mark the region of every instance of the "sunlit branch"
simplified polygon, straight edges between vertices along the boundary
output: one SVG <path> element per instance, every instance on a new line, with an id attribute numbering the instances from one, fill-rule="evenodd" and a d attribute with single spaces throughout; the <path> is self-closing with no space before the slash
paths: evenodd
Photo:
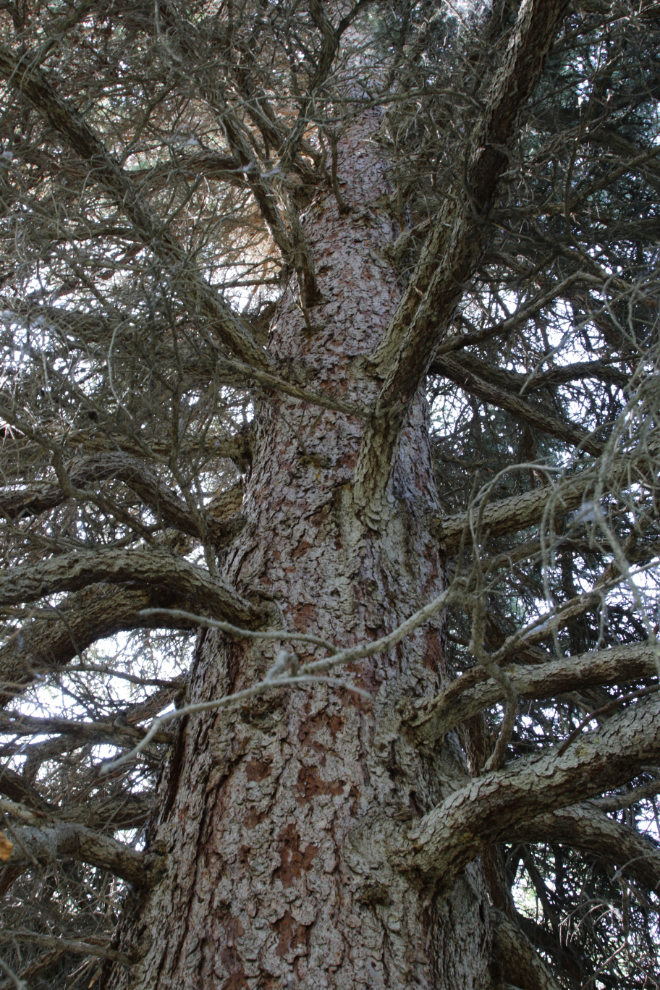
<path id="1" fill-rule="evenodd" d="M 199 275 L 174 237 L 151 212 L 147 203 L 137 191 L 129 174 L 120 167 L 82 116 L 58 95 L 47 76 L 40 69 L 32 68 L 29 53 L 18 58 L 5 48 L 0 48 L 0 75 L 19 91 L 64 139 L 72 150 L 87 163 L 94 181 L 102 185 L 130 219 L 140 240 L 153 251 L 169 269 L 181 292 L 191 302 L 191 309 L 209 320 L 212 332 L 232 351 L 256 368 L 266 368 L 270 363 L 264 351 L 253 338 L 249 327 L 221 298 L 217 292 Z"/>

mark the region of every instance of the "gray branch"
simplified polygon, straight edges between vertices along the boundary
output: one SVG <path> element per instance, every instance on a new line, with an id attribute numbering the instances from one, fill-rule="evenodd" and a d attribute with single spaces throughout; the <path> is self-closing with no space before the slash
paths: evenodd
<path id="1" fill-rule="evenodd" d="M 491 231 L 485 219 L 509 160 L 505 150 L 516 133 L 519 114 L 536 86 L 565 9 L 565 0 L 534 0 L 522 6 L 503 61 L 484 100 L 485 108 L 470 137 L 471 157 L 466 170 L 466 182 L 449 191 L 393 319 L 373 357 L 373 365 L 384 381 L 372 418 L 365 431 L 355 475 L 355 502 L 369 524 L 378 529 L 383 511 L 382 501 L 396 458 L 400 436 L 409 408 L 425 379 L 436 350 L 448 330 L 457 305 L 482 256 Z"/>
<path id="2" fill-rule="evenodd" d="M 660 849 L 658 845 L 627 826 L 608 817 L 600 811 L 594 803 L 588 803 L 541 815 L 531 820 L 521 823 L 512 830 L 509 841 L 519 841 L 528 843 L 547 842 L 561 843 L 599 857 L 611 863 L 642 885 L 660 895 Z"/>
<path id="3" fill-rule="evenodd" d="M 15 633 L 7 644 L 0 649 L 0 705 L 6 704 L 24 690 L 38 675 L 66 665 L 96 641 L 122 631 L 144 628 L 162 628 L 187 629 L 195 628 L 194 624 L 176 615 L 163 612 L 157 616 L 144 615 L 142 610 L 149 608 L 172 609 L 180 599 L 180 594 L 153 585 L 137 588 L 99 584 L 94 584 L 80 591 L 72 593 L 53 610 L 52 619 L 36 618 Z"/>
<path id="4" fill-rule="evenodd" d="M 90 177 L 101 185 L 130 220 L 139 239 L 152 250 L 169 271 L 174 283 L 194 312 L 205 318 L 220 342 L 244 360 L 258 368 L 267 368 L 270 364 L 267 354 L 254 338 L 248 323 L 240 317 L 227 305 L 214 288 L 205 281 L 191 264 L 185 252 L 162 221 L 153 215 L 148 204 L 137 190 L 131 178 L 107 151 L 103 143 L 77 110 L 59 96 L 45 73 L 32 66 L 32 56 L 28 53 L 17 59 L 7 48 L 0 47 L 0 76 L 21 92 L 38 113 L 60 134 L 66 143 L 87 165 Z"/>
<path id="5" fill-rule="evenodd" d="M 143 887 L 151 884 L 162 864 L 161 856 L 137 851 L 113 838 L 76 823 L 53 823 L 43 827 L 23 826 L 13 828 L 11 834 L 15 838 L 13 852 L 7 861 L 6 866 L 30 865 L 36 862 L 45 866 L 61 859 L 72 859 L 106 870 L 138 887 Z"/>
<path id="6" fill-rule="evenodd" d="M 551 698 L 559 694 L 582 689 L 596 685 L 619 684 L 642 678 L 655 677 L 658 647 L 648 643 L 619 646 L 612 649 L 564 658 L 537 665 L 512 665 L 507 671 L 516 692 L 521 699 Z M 446 735 L 454 726 L 481 711 L 504 701 L 504 694 L 500 685 L 488 677 L 487 671 L 478 669 L 471 673 L 470 686 L 457 698 L 456 693 L 457 682 L 452 683 L 449 693 L 443 692 L 430 701 L 412 724 L 413 732 L 420 743 L 433 744 Z M 477 676 L 482 683 L 473 684 Z"/>
<path id="7" fill-rule="evenodd" d="M 484 846 L 507 839 L 513 831 L 539 815 L 566 807 L 627 782 L 646 764 L 657 761 L 660 756 L 660 699 L 655 695 L 653 699 L 632 705 L 597 732 L 588 734 L 559 758 L 554 753 L 517 761 L 501 770 L 474 779 L 426 815 L 407 832 L 409 851 L 397 857 L 403 868 L 415 869 L 440 881 L 443 887 L 450 887 L 468 863 L 478 855 Z"/>
<path id="8" fill-rule="evenodd" d="M 490 912 L 493 923 L 493 955 L 497 976 L 503 981 L 522 990 L 561 990 L 558 984 L 523 931 L 507 915 L 491 907 Z"/>
<path id="9" fill-rule="evenodd" d="M 124 550 L 110 549 L 97 552 L 73 552 L 38 563 L 17 567 L 0 578 L 0 604 L 9 605 L 34 602 L 58 591 L 77 591 L 91 584 L 102 581 L 112 584 L 128 583 L 140 587 L 157 586 L 184 601 L 192 602 L 209 610 L 214 616 L 250 628 L 264 621 L 265 613 L 237 593 L 219 578 L 213 578 L 204 570 L 162 550 Z"/>

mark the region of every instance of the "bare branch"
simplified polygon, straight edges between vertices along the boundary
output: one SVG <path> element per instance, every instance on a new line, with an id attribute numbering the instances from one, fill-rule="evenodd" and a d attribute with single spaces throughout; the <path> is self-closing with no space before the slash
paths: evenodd
<path id="1" fill-rule="evenodd" d="M 51 620 L 36 618 L 15 633 L 7 644 L 0 649 L 0 703 L 6 704 L 43 673 L 64 666 L 97 640 L 113 635 L 118 632 L 142 628 L 160 628 L 191 629 L 189 620 L 163 613 L 156 616 L 141 616 L 141 609 L 158 606 L 165 608 L 179 602 L 179 595 L 152 585 L 139 588 L 94 584 L 70 595 L 54 609 Z"/>
<path id="2" fill-rule="evenodd" d="M 122 481 L 150 507 L 156 516 L 181 531 L 203 540 L 206 534 L 200 531 L 200 521 L 192 515 L 186 503 L 140 460 L 122 451 L 97 455 L 86 459 L 81 463 L 74 462 L 67 471 L 72 487 L 78 489 L 90 483 L 106 481 L 115 478 Z M 67 498 L 68 494 L 55 484 L 29 488 L 0 490 L 0 508 L 10 519 L 47 511 L 55 507 Z M 242 488 L 240 483 L 231 494 L 224 492 L 225 500 L 215 499 L 213 515 L 207 521 L 212 537 L 217 546 L 227 539 L 227 525 L 223 526 L 224 518 L 234 514 L 240 507 Z M 76 497 L 85 498 L 85 491 L 76 492 Z M 223 512 L 223 500 L 228 508 Z"/>
<path id="3" fill-rule="evenodd" d="M 133 966 L 137 960 L 125 954 L 112 949 L 107 942 L 102 943 L 87 942 L 51 936 L 19 929 L 15 930 L 10 929 L 0 933 L 0 939 L 36 944 L 66 952 L 112 960 L 124 966 Z"/>
<path id="4" fill-rule="evenodd" d="M 536 86 L 566 6 L 564 0 L 529 0 L 521 5 L 503 64 L 495 76 L 485 100 L 485 109 L 471 136 L 465 188 L 453 188 L 430 233 L 418 263 L 395 314 L 372 360 L 384 379 L 372 419 L 365 432 L 355 476 L 355 500 L 367 521 L 378 528 L 382 510 L 380 503 L 395 460 L 400 434 L 409 408 L 425 378 L 437 348 L 446 333 L 459 300 L 482 255 L 489 233 L 487 214 L 508 161 L 506 148 L 515 134 L 519 113 Z"/>
<path id="5" fill-rule="evenodd" d="M 485 845 L 500 841 L 514 829 L 546 811 L 555 811 L 627 781 L 639 768 L 660 757 L 660 700 L 654 699 L 637 703 L 609 721 L 600 731 L 583 737 L 579 746 L 572 748 L 559 758 L 553 753 L 518 761 L 500 771 L 482 776 L 456 792 L 409 830 L 408 839 L 411 851 L 402 857 L 402 865 L 419 870 L 442 881 L 443 886 L 450 887 L 458 875 Z"/>
<path id="6" fill-rule="evenodd" d="M 436 359 L 435 366 L 443 375 L 483 401 L 504 409 L 535 428 L 597 456 L 603 452 L 603 444 L 594 439 L 590 434 L 576 426 L 548 413 L 544 408 L 518 396 L 479 377 L 469 366 L 469 359 L 444 356 Z"/>
<path id="7" fill-rule="evenodd" d="M 154 854 L 138 852 L 131 847 L 84 826 L 72 823 L 53 823 L 42 827 L 30 826 L 20 826 L 12 829 L 17 839 L 7 866 L 26 865 L 36 862 L 46 865 L 60 859 L 72 859 L 105 869 L 138 887 L 144 887 L 153 882 L 162 864 L 162 859 Z"/>
<path id="8" fill-rule="evenodd" d="M 80 745 L 103 742 L 114 746 L 133 748 L 144 736 L 146 732 L 129 725 L 123 725 L 120 720 L 103 722 L 89 722 L 59 718 L 39 718 L 14 712 L 4 713 L 0 713 L 0 733 L 19 737 L 35 735 L 62 735 L 71 737 Z M 155 743 L 167 743 L 171 741 L 168 735 L 162 734 L 152 738 Z M 163 709 L 171 700 L 171 691 L 168 698 L 158 708 Z"/>
<path id="9" fill-rule="evenodd" d="M 603 814 L 594 801 L 539 816 L 529 821 L 525 821 L 514 827 L 511 834 L 511 839 L 528 843 L 541 842 L 558 842 L 597 856 L 614 864 L 644 887 L 660 895 L 660 849 L 656 843 L 642 836 L 633 829 Z"/>
<path id="10" fill-rule="evenodd" d="M 249 325 L 229 308 L 219 295 L 195 270 L 183 250 L 166 227 L 153 216 L 147 203 L 137 191 L 130 177 L 107 152 L 102 142 L 84 120 L 82 116 L 59 96 L 48 78 L 40 69 L 32 67 L 30 53 L 17 58 L 5 48 L 0 48 L 0 76 L 17 88 L 35 109 L 64 139 L 72 150 L 87 163 L 94 180 L 102 185 L 130 219 L 140 240 L 154 251 L 161 261 L 166 265 L 180 290 L 190 302 L 192 310 L 208 319 L 211 332 L 234 353 L 256 368 L 267 368 L 270 363 L 265 352 L 253 337 Z"/>
<path id="11" fill-rule="evenodd" d="M 608 650 L 555 660 L 535 666 L 513 665 L 506 670 L 520 699 L 546 698 L 596 685 L 617 684 L 656 676 L 658 648 L 655 644 L 647 643 L 615 647 Z M 477 677 L 481 683 L 469 687 L 459 696 L 460 678 L 452 683 L 448 691 L 440 694 L 426 704 L 411 726 L 419 743 L 431 744 L 442 738 L 451 728 L 480 711 L 504 701 L 504 694 L 500 685 L 489 679 L 486 671 L 477 669 L 465 680 L 472 685 Z"/>
<path id="12" fill-rule="evenodd" d="M 37 563 L 14 568 L 10 576 L 0 577 L 0 603 L 7 605 L 36 601 L 57 591 L 75 591 L 102 580 L 111 584 L 130 583 L 139 586 L 155 585 L 185 601 L 201 603 L 217 615 L 225 615 L 229 621 L 239 622 L 248 627 L 260 624 L 264 618 L 265 612 L 240 596 L 218 578 L 214 579 L 204 570 L 170 554 L 154 548 L 149 550 L 106 550 L 86 553 L 74 552 Z"/>

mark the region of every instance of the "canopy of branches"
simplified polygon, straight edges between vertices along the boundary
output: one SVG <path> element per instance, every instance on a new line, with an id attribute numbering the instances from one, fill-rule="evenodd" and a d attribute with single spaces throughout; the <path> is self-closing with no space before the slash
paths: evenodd
<path id="1" fill-rule="evenodd" d="M 174 723 L 165 723 L 131 761 L 103 776 L 103 767 L 141 742 L 152 719 L 182 702 L 197 629 L 191 611 L 254 630 L 269 622 L 263 607 L 223 583 L 222 555 L 241 529 L 241 482 L 250 469 L 254 407 L 276 392 L 365 420 L 364 464 L 356 476 L 356 505 L 374 527 L 394 445 L 383 425 L 394 396 L 427 388 L 441 518 L 431 522 L 447 554 L 449 579 L 448 648 L 456 680 L 433 707 L 415 715 L 417 730 L 428 742 L 484 711 L 489 733 L 481 760 L 492 768 L 550 751 L 644 703 L 657 686 L 659 389 L 660 6 L 650 0 L 578 0 L 558 11 L 552 47 L 523 100 L 499 90 L 520 16 L 515 0 L 474 7 L 417 0 L 331 2 L 80 0 L 76 3 L 8 0 L 0 5 L 0 325 L 1 371 L 0 605 L 3 625 L 0 803 L 12 856 L 1 870 L 3 964 L 34 987 L 91 986 L 109 944 L 126 885 L 147 881 L 140 839 Z M 319 281 L 301 219 L 316 197 L 330 193 L 349 219 L 352 193 L 338 168 L 343 137 L 368 110 L 379 115 L 373 139 L 388 166 L 393 240 L 381 263 L 399 283 L 406 326 L 393 326 L 379 351 L 382 389 L 377 403 L 351 407 L 315 387 L 313 370 L 291 367 L 268 352 L 267 333 L 285 284 L 296 283 L 305 332 L 314 332 Z M 658 870 L 619 871 L 604 839 L 601 854 L 577 850 L 558 833 L 555 842 L 503 841 L 506 876 L 528 935 L 567 987 L 658 987 Z M 658 840 L 659 764 L 634 762 L 627 782 L 601 788 L 600 810 L 609 822 Z M 462 238 L 463 255 L 448 263 L 447 228 Z"/>

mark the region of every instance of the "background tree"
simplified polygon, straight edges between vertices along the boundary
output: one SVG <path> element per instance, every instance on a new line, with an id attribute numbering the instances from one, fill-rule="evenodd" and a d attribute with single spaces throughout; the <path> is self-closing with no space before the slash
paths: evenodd
<path id="1" fill-rule="evenodd" d="M 191 2 L 8 3 L 1 8 L 2 448 L 1 798 L 2 986 L 142 988 L 427 987 L 467 990 L 657 986 L 660 759 L 658 609 L 658 121 L 660 10 L 657 3 L 531 0 L 473 7 L 412 0 Z"/>

